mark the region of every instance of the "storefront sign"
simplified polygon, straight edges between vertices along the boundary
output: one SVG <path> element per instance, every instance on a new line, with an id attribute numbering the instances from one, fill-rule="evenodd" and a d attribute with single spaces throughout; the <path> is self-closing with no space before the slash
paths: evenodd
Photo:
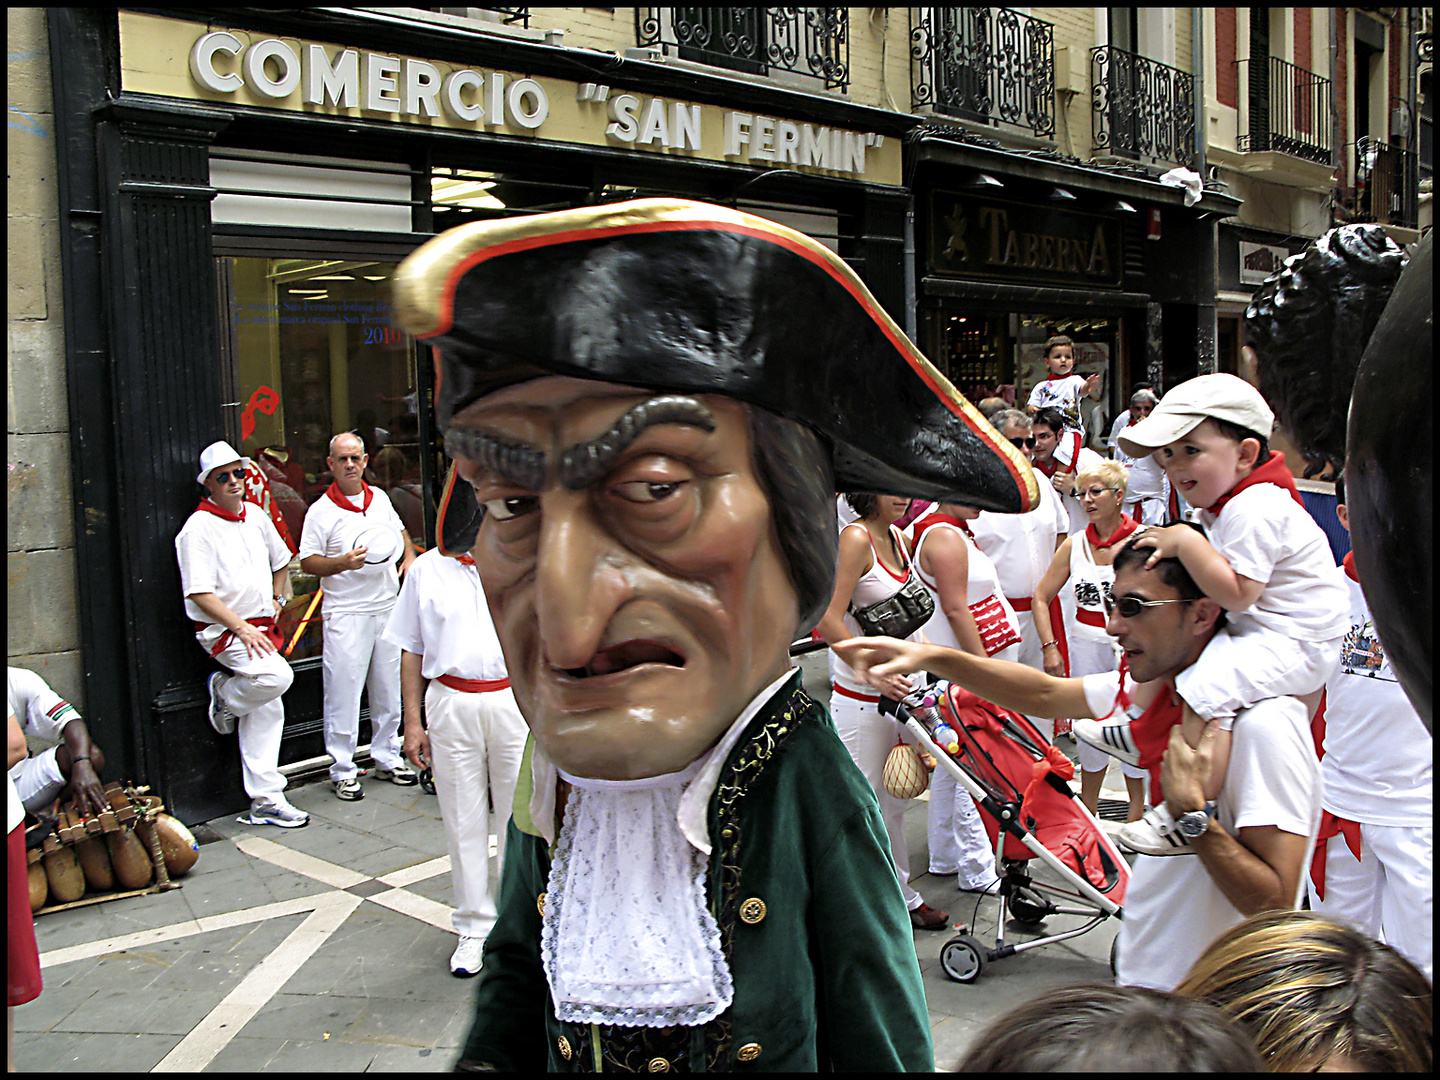
<path id="1" fill-rule="evenodd" d="M 1280 269 L 1285 259 L 1289 257 L 1290 253 L 1287 248 L 1244 241 L 1239 241 L 1239 279 L 1241 283 L 1258 284 L 1262 283 L 1272 274 Z"/>
<path id="2" fill-rule="evenodd" d="M 901 184 L 901 144 L 882 136 L 629 92 L 607 86 L 471 68 L 417 58 L 212 27 L 128 11 L 120 11 L 122 82 L 125 90 L 220 103 L 368 119 L 657 152 L 670 155 L 843 174 L 875 183 Z"/>
<path id="3" fill-rule="evenodd" d="M 1122 281 L 1123 265 L 1119 224 L 1101 215 L 935 191 L 931 205 L 930 270 L 936 275 L 1066 286 L 1119 287 Z"/>

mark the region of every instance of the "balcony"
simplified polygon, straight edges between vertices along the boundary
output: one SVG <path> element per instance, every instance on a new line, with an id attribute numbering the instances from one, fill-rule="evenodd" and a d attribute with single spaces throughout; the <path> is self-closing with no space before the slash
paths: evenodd
<path id="1" fill-rule="evenodd" d="M 1418 224 L 1418 160 L 1414 151 L 1390 145 L 1368 136 L 1359 138 L 1355 145 L 1354 175 L 1357 180 L 1352 191 L 1342 193 L 1341 202 L 1348 222 L 1370 222 L 1414 229 Z"/>
<path id="2" fill-rule="evenodd" d="M 1195 144 L 1194 76 L 1149 58 L 1110 46 L 1091 49 L 1093 143 L 1096 152 L 1125 158 L 1182 164 L 1190 162 Z"/>
<path id="3" fill-rule="evenodd" d="M 1004 8 L 926 8 L 911 33 L 912 86 L 914 107 L 987 125 L 1014 125 L 1042 138 L 1055 137 L 1054 98 L 1054 24 Z"/>
<path id="4" fill-rule="evenodd" d="M 849 77 L 849 10 L 845 8 L 652 8 L 636 7 L 635 12 L 637 46 L 663 48 L 667 54 L 694 62 L 759 75 L 786 72 L 820 82 L 825 89 L 848 90 Z"/>
<path id="5" fill-rule="evenodd" d="M 1248 86 L 1248 127 L 1237 138 L 1237 147 L 1243 152 L 1275 151 L 1324 165 L 1334 165 L 1334 102 L 1332 81 L 1276 57 L 1237 60 L 1242 85 Z"/>

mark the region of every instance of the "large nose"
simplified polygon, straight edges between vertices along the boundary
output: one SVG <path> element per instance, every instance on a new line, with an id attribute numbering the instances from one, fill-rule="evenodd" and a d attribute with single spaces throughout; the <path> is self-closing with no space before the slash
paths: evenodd
<path id="1" fill-rule="evenodd" d="M 544 497 L 535 571 L 535 607 L 545 659 L 553 666 L 564 668 L 584 667 L 599 649 L 613 614 L 633 593 L 627 570 L 634 559 L 595 516 L 585 492 L 553 491 Z"/>

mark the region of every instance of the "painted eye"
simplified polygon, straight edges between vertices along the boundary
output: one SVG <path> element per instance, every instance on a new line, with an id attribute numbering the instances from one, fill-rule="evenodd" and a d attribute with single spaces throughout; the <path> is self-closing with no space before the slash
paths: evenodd
<path id="1" fill-rule="evenodd" d="M 615 494 L 628 501 L 635 503 L 656 503 L 673 496 L 683 485 L 685 481 L 658 482 L 650 481 L 629 481 L 617 485 L 612 489 Z"/>
<path id="2" fill-rule="evenodd" d="M 482 504 L 487 516 L 498 522 L 510 521 L 534 511 L 538 505 L 538 496 L 510 496 L 487 500 Z"/>

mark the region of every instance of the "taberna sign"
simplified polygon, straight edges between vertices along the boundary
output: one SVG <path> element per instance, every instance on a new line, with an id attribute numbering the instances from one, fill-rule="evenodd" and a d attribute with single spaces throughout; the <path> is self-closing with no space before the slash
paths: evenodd
<path id="1" fill-rule="evenodd" d="M 900 184 L 900 143 L 884 136 L 641 94 L 625 89 L 496 71 L 483 71 L 447 63 L 235 30 L 217 29 L 127 10 L 121 12 L 122 80 L 125 89 L 325 115 L 348 115 L 444 128 L 543 138 L 625 150 L 636 149 L 729 162 L 827 171 L 887 184 Z M 179 67 L 179 56 L 186 56 L 188 71 Z"/>

